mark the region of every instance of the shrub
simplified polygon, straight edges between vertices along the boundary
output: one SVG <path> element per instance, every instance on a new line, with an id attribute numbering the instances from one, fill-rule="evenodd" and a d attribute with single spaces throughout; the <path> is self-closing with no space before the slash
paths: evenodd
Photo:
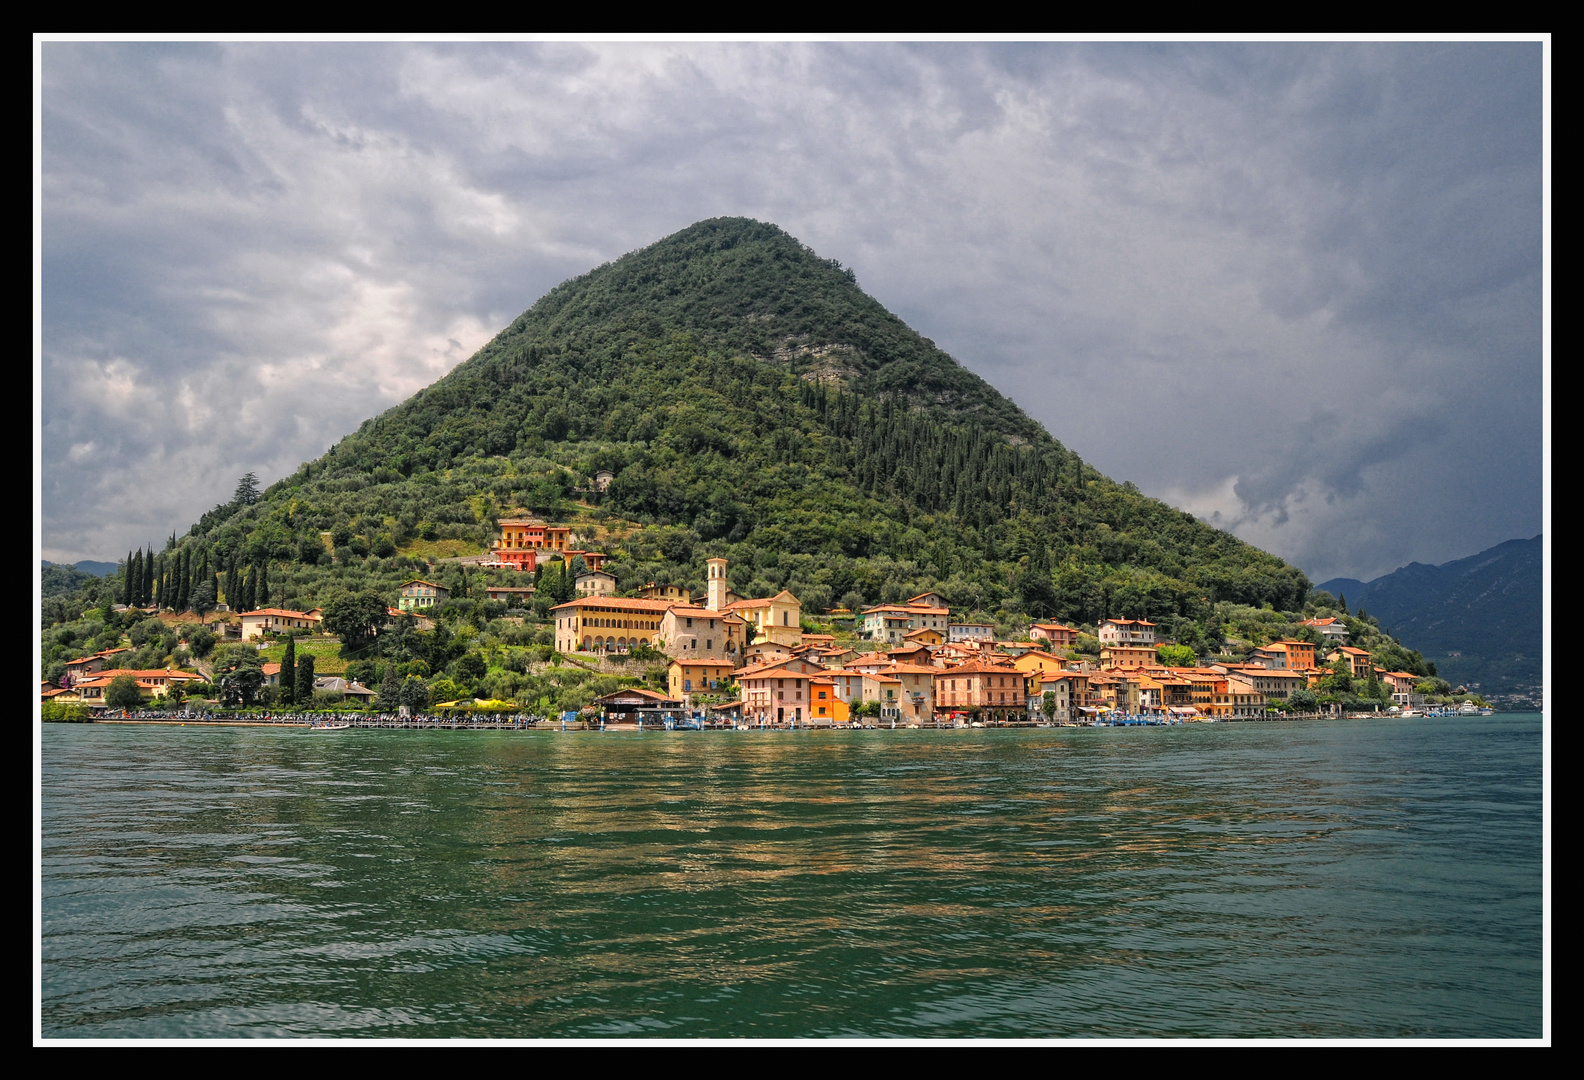
<path id="1" fill-rule="evenodd" d="M 90 722 L 89 708 L 81 703 L 45 702 L 41 708 L 41 717 L 44 722 L 59 723 L 83 723 Z"/>
<path id="2" fill-rule="evenodd" d="M 200 658 L 208 656 L 216 641 L 216 635 L 205 627 L 201 626 L 189 632 L 187 636 L 188 646 L 192 655 Z"/>

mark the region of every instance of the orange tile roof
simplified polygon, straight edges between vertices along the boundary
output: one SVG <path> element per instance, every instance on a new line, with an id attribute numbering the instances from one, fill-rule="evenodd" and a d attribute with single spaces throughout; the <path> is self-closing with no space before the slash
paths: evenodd
<path id="1" fill-rule="evenodd" d="M 662 613 L 680 605 L 676 600 L 662 600 L 639 598 L 623 598 L 607 596 L 586 596 L 554 606 L 552 611 L 570 608 L 582 608 L 651 613 Z"/>
<path id="2" fill-rule="evenodd" d="M 703 618 L 724 619 L 728 617 L 735 617 L 741 619 L 734 611 L 716 610 L 678 603 L 674 603 L 668 610 L 680 617 Z"/>
<path id="3" fill-rule="evenodd" d="M 733 672 L 739 682 L 749 678 L 761 678 L 778 671 L 785 671 L 784 675 L 778 677 L 811 679 L 818 676 L 819 672 L 805 672 L 792 669 L 790 662 L 780 662 L 756 668 L 746 668 Z"/>
<path id="4" fill-rule="evenodd" d="M 271 608 L 266 608 L 241 613 L 242 617 L 257 616 L 272 616 L 307 619 L 313 618 L 311 612 L 305 612 Z"/>
<path id="5" fill-rule="evenodd" d="M 735 668 L 735 661 L 717 657 L 687 657 L 685 658 L 672 658 L 672 665 L 684 667 L 691 666 L 705 666 Z"/>

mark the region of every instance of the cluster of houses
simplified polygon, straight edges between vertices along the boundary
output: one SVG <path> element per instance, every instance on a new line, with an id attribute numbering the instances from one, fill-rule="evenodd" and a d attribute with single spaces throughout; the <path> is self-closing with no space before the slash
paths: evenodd
<path id="1" fill-rule="evenodd" d="M 615 596 L 616 578 L 601 569 L 606 555 L 576 547 L 573 530 L 534 518 L 507 518 L 483 565 L 533 571 L 541 558 L 582 559 L 587 569 L 576 578 L 574 599 L 552 608 L 555 648 L 562 653 L 621 654 L 646 645 L 670 658 L 667 693 L 633 688 L 599 700 L 598 707 L 615 715 L 707 707 L 763 724 L 841 725 L 865 714 L 889 724 L 922 725 L 971 719 L 990 723 L 1030 719 L 1066 724 L 1111 713 L 1210 720 L 1257 718 L 1330 672 L 1319 663 L 1344 660 L 1355 677 L 1379 676 L 1399 706 L 1409 707 L 1418 676 L 1379 669 L 1365 649 L 1348 646 L 1346 626 L 1331 617 L 1306 621 L 1327 645 L 1286 639 L 1255 649 L 1245 663 L 1182 667 L 1160 663 L 1154 623 L 1140 619 L 1105 619 L 1098 626 L 1099 660 L 1072 654 L 1080 631 L 1058 623 L 1035 623 L 1024 641 L 997 640 L 993 623 L 953 622 L 947 602 L 934 591 L 865 610 L 854 619 L 862 637 L 880 648 L 862 653 L 836 644 L 832 635 L 803 632 L 801 603 L 788 590 L 760 600 L 738 596 L 729 588 L 726 558 L 706 560 L 706 592 L 699 598 L 680 586 L 650 582 L 634 597 Z M 119 649 L 69 663 L 63 688 L 44 688 L 44 695 L 97 704 L 116 675 L 131 674 L 149 697 L 163 697 L 175 682 L 201 678 L 185 672 L 106 669 L 103 663 Z M 247 641 L 290 630 L 318 631 L 323 612 L 267 608 L 240 614 L 240 639 Z M 391 617 L 412 616 L 427 630 L 429 610 L 449 599 L 446 587 L 416 577 L 403 584 Z M 486 586 L 487 596 L 519 606 L 533 593 L 533 586 Z M 363 686 L 327 687 L 359 696 L 372 694 Z M 718 701 L 731 686 L 739 692 L 735 701 Z"/>
<path id="2" fill-rule="evenodd" d="M 766 599 L 739 598 L 727 585 L 727 559 L 707 560 L 705 596 L 696 599 L 677 587 L 650 583 L 635 598 L 588 593 L 552 609 L 556 647 L 564 653 L 621 653 L 643 644 L 670 656 L 668 692 L 627 689 L 596 704 L 616 714 L 693 708 L 698 698 L 717 698 L 726 687 L 736 686 L 738 699 L 709 705 L 762 724 L 849 724 L 863 705 L 883 723 L 932 724 L 970 718 L 988 723 L 1031 718 L 1070 724 L 1111 712 L 1207 720 L 1263 718 L 1271 705 L 1326 676 L 1310 641 L 1279 641 L 1253 651 L 1246 663 L 1177 668 L 1159 663 L 1155 627 L 1149 620 L 1107 619 L 1098 624 L 1099 661 L 1070 655 L 1079 630 L 1055 623 L 1034 624 L 1026 641 L 996 641 L 993 624 L 954 622 L 945 599 L 933 592 L 864 610 L 857 620 L 863 637 L 883 648 L 864 653 L 836 645 L 831 635 L 803 633 L 800 602 L 788 591 Z M 1326 659 L 1344 659 L 1359 677 L 1374 671 L 1391 686 L 1394 700 L 1405 707 L 1418 677 L 1371 667 L 1369 652 L 1339 643 Z M 1327 640 L 1347 633 L 1335 619 L 1308 622 Z"/>
<path id="3" fill-rule="evenodd" d="M 46 681 L 41 683 L 41 701 L 97 707 L 106 705 L 106 693 L 112 681 L 121 676 L 129 676 L 134 679 L 142 697 L 152 701 L 166 697 L 176 685 L 206 681 L 204 675 L 173 668 L 143 670 L 104 666 L 117 654 L 131 651 L 125 646 L 101 651 L 69 662 L 58 687 Z M 371 702 L 376 695 L 374 691 L 354 681 L 331 675 L 315 677 L 313 688 L 341 694 L 343 698 Z M 282 663 L 272 662 L 262 664 L 263 685 L 279 686 Z"/>

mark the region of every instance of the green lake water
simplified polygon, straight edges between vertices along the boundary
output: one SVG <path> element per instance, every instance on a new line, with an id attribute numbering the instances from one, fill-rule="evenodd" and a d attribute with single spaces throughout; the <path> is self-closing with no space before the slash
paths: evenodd
<path id="1" fill-rule="evenodd" d="M 1542 969 L 1542 729 L 1537 715 L 1462 719 L 1195 725 L 1161 729 L 807 733 L 475 733 L 44 725 L 42 791 L 42 1018 L 45 1037 L 1196 1036 L 1541 1036 Z"/>

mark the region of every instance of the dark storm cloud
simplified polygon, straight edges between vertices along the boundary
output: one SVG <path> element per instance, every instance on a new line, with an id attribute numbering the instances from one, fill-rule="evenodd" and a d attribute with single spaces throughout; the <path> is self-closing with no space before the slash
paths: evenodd
<path id="1" fill-rule="evenodd" d="M 250 467 L 271 480 L 449 369 L 556 282 L 707 216 L 741 213 L 777 222 L 822 253 L 854 266 L 867 290 L 996 385 L 1101 468 L 1217 522 L 1321 575 L 1369 576 L 1414 558 L 1437 562 L 1540 527 L 1540 49 L 1538 45 L 914 46 L 231 45 L 121 46 L 46 44 L 43 49 L 44 549 L 51 558 L 107 557 L 186 525 Z"/>

